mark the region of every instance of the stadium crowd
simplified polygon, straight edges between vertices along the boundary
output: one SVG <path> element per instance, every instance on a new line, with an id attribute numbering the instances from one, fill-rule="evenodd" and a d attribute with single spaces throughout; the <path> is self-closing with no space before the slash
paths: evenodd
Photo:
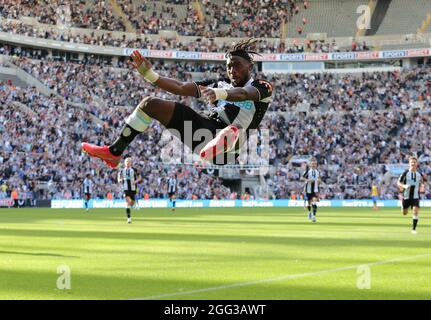
<path id="1" fill-rule="evenodd" d="M 266 76 L 262 74 L 257 75 L 274 84 L 278 89 L 274 94 L 275 103 L 271 105 L 271 111 L 290 111 L 297 110 L 312 111 L 318 109 L 327 112 L 400 109 L 404 110 L 414 107 L 419 100 L 429 106 L 431 102 L 431 98 L 428 91 L 429 68 L 415 68 L 401 73 L 397 71 L 374 73 L 336 75 L 327 73 L 301 74 L 284 75 L 280 74 Z M 89 105 L 92 112 L 95 105 L 99 104 L 103 106 L 102 112 L 109 106 L 136 106 L 142 98 L 149 94 L 155 94 L 163 98 L 174 98 L 169 94 L 151 86 L 140 79 L 137 73 L 132 72 L 125 62 L 120 62 L 115 66 L 57 61 L 50 59 L 35 60 L 24 57 L 12 59 L 12 62 L 70 101 Z M 155 69 L 163 75 L 189 81 L 200 77 L 209 78 L 216 78 L 225 73 L 225 65 L 220 63 L 176 62 L 165 62 L 154 59 L 153 64 Z M 194 99 L 187 98 L 182 101 L 199 109 L 207 109 L 206 105 Z M 0 53 L 17 55 L 21 52 L 12 51 L 0 47 Z M 94 110 L 96 116 L 101 116 L 101 112 Z M 41 58 L 41 52 L 37 50 L 36 54 Z M 77 73 L 82 76 L 76 78 Z"/>
<path id="2" fill-rule="evenodd" d="M 6 19 L 19 19 L 22 17 L 31 17 L 36 18 L 37 22 L 43 24 L 56 25 L 64 27 L 72 27 L 102 30 L 111 30 L 126 31 L 125 27 L 121 18 L 113 14 L 112 8 L 108 1 L 102 0 L 88 0 L 82 1 L 60 0 L 0 0 L 0 16 Z"/>
<path id="3" fill-rule="evenodd" d="M 226 52 L 232 45 L 231 41 L 217 42 L 212 38 L 201 37 L 193 41 L 186 41 L 182 42 L 180 39 L 170 38 L 149 39 L 143 34 L 134 34 L 131 36 L 115 36 L 110 32 L 105 32 L 101 34 L 95 34 L 95 32 L 87 33 L 72 32 L 65 29 L 49 30 L 43 27 L 38 27 L 27 24 L 21 21 L 10 21 L 4 20 L 0 22 L 0 32 L 7 32 L 32 37 L 75 43 L 82 43 L 91 45 L 121 47 L 122 48 L 143 48 L 153 50 L 172 50 L 185 51 L 208 52 Z M 364 43 L 358 45 L 353 41 L 351 47 L 339 47 L 334 39 L 329 42 L 304 40 L 303 42 L 296 39 L 290 45 L 279 41 L 268 41 L 262 38 L 260 42 L 257 46 L 257 51 L 261 53 L 300 53 L 304 52 L 319 53 L 357 51 L 367 51 L 371 49 Z"/>
<path id="4" fill-rule="evenodd" d="M 181 35 L 191 35 L 211 37 L 239 36 L 270 37 L 275 38 L 280 37 L 280 24 L 293 15 L 298 13 L 301 7 L 293 0 L 261 0 L 257 1 L 241 0 L 229 0 L 222 3 L 205 0 L 201 2 L 203 15 L 193 6 L 192 1 L 154 1 L 142 0 L 138 1 L 124 0 L 117 0 L 122 11 L 137 32 L 144 34 L 156 34 L 161 30 L 175 30 Z M 101 0 L 72 1 L 66 0 L 45 1 L 30 0 L 0 0 L 0 16 L 9 19 L 18 19 L 22 17 L 35 17 L 39 23 L 72 27 L 118 31 L 125 31 L 126 27 L 121 15 L 113 13 L 114 9 L 109 1 Z M 180 17 L 179 11 L 186 12 Z M 309 4 L 305 0 L 304 9 Z M 181 5 L 182 9 L 178 10 L 177 5 Z M 226 28 L 220 26 L 225 24 Z"/>

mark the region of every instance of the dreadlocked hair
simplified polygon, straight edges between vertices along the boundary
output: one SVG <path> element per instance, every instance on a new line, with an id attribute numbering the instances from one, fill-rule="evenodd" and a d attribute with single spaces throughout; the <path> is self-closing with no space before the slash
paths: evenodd
<path id="1" fill-rule="evenodd" d="M 253 55 L 255 55 L 262 56 L 257 52 L 252 49 L 256 46 L 255 45 L 259 40 L 251 38 L 245 40 L 243 40 L 234 45 L 233 48 L 228 51 L 224 57 L 229 58 L 233 56 L 237 56 L 241 57 L 245 59 L 251 63 L 253 63 Z"/>

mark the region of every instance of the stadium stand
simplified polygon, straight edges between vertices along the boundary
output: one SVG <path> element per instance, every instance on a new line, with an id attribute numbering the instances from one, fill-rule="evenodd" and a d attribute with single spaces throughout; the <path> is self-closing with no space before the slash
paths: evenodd
<path id="1" fill-rule="evenodd" d="M 355 36 L 357 29 L 356 23 L 357 19 L 356 8 L 365 3 L 359 0 L 337 1 L 339 0 L 310 0 L 307 9 L 301 9 L 300 14 L 294 15 L 288 23 L 288 37 L 294 37 L 303 36 L 308 33 L 326 33 L 330 37 Z M 302 30 L 300 35 L 297 30 L 298 26 Z M 307 19 L 305 25 L 303 19 Z M 332 17 L 327 19 L 321 17 Z"/>
<path id="2" fill-rule="evenodd" d="M 422 22 L 426 20 L 427 16 L 431 11 L 431 2 L 426 0 L 409 1 L 397 0 L 392 0 L 388 8 L 386 15 L 376 33 L 377 35 L 400 34 L 413 34 L 417 32 L 420 27 Z"/>

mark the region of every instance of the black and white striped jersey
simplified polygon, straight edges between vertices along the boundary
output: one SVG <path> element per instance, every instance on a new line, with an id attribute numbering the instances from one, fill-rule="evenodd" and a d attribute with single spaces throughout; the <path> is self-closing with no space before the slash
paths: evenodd
<path id="1" fill-rule="evenodd" d="M 414 171 L 406 170 L 406 172 L 405 170 L 401 176 L 400 176 L 398 181 L 403 184 L 410 186 L 404 190 L 403 195 L 404 200 L 409 200 L 418 199 L 420 198 L 419 193 L 420 189 L 420 185 L 424 182 L 424 178 L 422 174 L 418 171 L 412 172 Z"/>
<path id="2" fill-rule="evenodd" d="M 303 173 L 303 178 L 310 180 L 313 180 L 310 182 L 306 182 L 304 187 L 304 191 L 307 193 L 318 193 L 319 191 L 319 185 L 318 181 L 320 176 L 320 172 L 316 169 L 309 169 Z"/>
<path id="3" fill-rule="evenodd" d="M 138 178 L 136 170 L 133 168 L 125 168 L 121 170 L 120 170 L 118 179 L 120 180 L 118 181 L 122 181 L 124 191 L 137 191 L 137 180 Z"/>
<path id="4" fill-rule="evenodd" d="M 219 119 L 223 121 L 227 125 L 231 124 L 240 126 L 244 129 L 257 129 L 269 106 L 273 89 L 271 84 L 265 80 L 255 80 L 251 78 L 244 86 L 253 86 L 258 90 L 260 99 L 256 102 L 251 100 L 238 102 L 233 102 L 222 100 L 215 101 L 214 106 L 214 110 L 217 114 Z M 199 89 L 199 85 L 214 88 L 230 89 L 234 88 L 229 79 L 222 79 L 218 80 L 212 80 L 196 82 L 195 83 L 197 87 L 197 98 L 202 97 Z"/>
<path id="5" fill-rule="evenodd" d="M 83 193 L 86 194 L 90 194 L 92 193 L 93 185 L 93 181 L 91 179 L 85 178 L 83 182 Z"/>
<path id="6" fill-rule="evenodd" d="M 177 179 L 175 178 L 169 178 L 168 181 L 168 193 L 175 193 L 177 188 Z"/>

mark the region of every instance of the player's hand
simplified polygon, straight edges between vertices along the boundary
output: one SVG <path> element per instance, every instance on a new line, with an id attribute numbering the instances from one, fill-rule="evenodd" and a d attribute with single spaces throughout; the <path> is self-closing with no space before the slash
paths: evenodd
<path id="1" fill-rule="evenodd" d="M 216 95 L 213 89 L 207 87 L 201 86 L 199 86 L 199 89 L 201 93 L 201 97 L 207 102 L 211 104 L 215 102 L 216 100 Z"/>
<path id="2" fill-rule="evenodd" d="M 138 50 L 134 50 L 131 55 L 130 57 L 133 60 L 128 62 L 142 74 L 151 69 L 152 69 L 152 65 L 149 61 L 149 60 L 142 56 L 142 55 Z"/>

